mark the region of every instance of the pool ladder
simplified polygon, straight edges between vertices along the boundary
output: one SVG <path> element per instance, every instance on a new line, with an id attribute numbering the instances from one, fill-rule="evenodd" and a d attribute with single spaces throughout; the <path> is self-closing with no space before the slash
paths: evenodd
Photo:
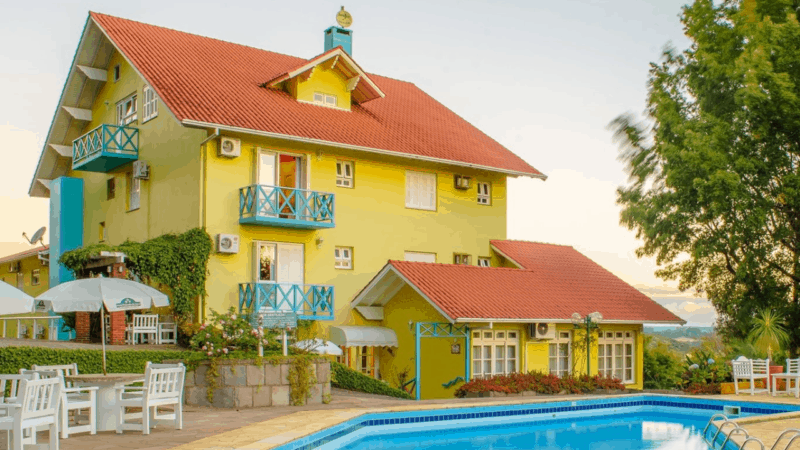
<path id="1" fill-rule="evenodd" d="M 703 431 L 703 438 L 709 446 L 713 449 L 718 436 L 727 425 L 732 425 L 734 428 L 728 433 L 726 438 L 721 445 L 720 450 L 724 450 L 731 437 L 736 434 L 743 434 L 746 440 L 738 448 L 742 450 L 751 442 L 755 442 L 760 446 L 761 450 L 765 450 L 765 446 L 761 440 L 754 437 L 750 437 L 747 431 L 734 422 L 730 420 L 723 414 L 715 414 L 710 419 Z M 779 443 L 788 436 L 789 440 L 782 450 L 787 450 L 796 440 L 800 440 L 800 429 L 785 429 L 779 436 L 773 445 L 770 450 L 777 450 Z M 706 436 L 708 429 L 716 419 L 723 419 L 723 422 L 719 425 L 718 429 L 713 438 L 709 441 Z"/>

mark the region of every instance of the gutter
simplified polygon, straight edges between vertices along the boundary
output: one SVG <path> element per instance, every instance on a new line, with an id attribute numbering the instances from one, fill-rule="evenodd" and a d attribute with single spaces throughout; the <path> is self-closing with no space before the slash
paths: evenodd
<path id="1" fill-rule="evenodd" d="M 220 129 L 216 127 L 214 133 L 210 135 L 200 143 L 201 155 L 201 166 L 200 189 L 201 198 L 200 205 L 199 216 L 198 218 L 201 226 L 205 231 L 207 223 L 207 210 L 206 206 L 207 190 L 207 151 L 206 144 L 212 140 L 218 138 L 220 135 Z M 200 323 L 205 323 L 205 298 L 201 296 L 199 300 L 199 317 Z"/>
<path id="2" fill-rule="evenodd" d="M 448 165 L 483 170 L 500 173 L 517 177 L 518 176 L 534 178 L 546 180 L 547 176 L 543 174 L 536 175 L 529 173 L 502 169 L 476 164 L 460 162 L 438 158 L 415 155 L 368 147 L 329 141 L 318 139 L 301 137 L 229 126 L 186 119 L 181 122 L 185 126 L 191 127 L 212 128 L 220 130 L 266 137 L 324 146 L 330 147 L 334 147 L 411 159 Z"/>

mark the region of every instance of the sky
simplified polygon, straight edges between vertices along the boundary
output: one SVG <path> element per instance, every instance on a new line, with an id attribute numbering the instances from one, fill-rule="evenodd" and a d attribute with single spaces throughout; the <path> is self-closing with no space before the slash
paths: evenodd
<path id="1" fill-rule="evenodd" d="M 689 46 L 678 17 L 685 0 L 435 1 L 407 0 L 400 2 L 349 0 L 344 5 L 353 17 L 353 57 L 366 71 L 412 82 L 547 175 L 547 181 L 521 178 L 509 181 L 508 238 L 571 245 L 693 325 L 708 326 L 716 319 L 709 301 L 676 289 L 676 283 L 656 278 L 654 260 L 636 258 L 635 249 L 641 245 L 634 233 L 620 226 L 615 191 L 628 180 L 607 124 L 626 111 L 639 114 L 645 109 L 648 64 L 659 60 L 663 46 L 669 43 L 681 49 Z M 88 12 L 95 11 L 309 59 L 323 51 L 323 30 L 333 24 L 342 1 L 310 0 L 297 7 L 295 2 L 228 0 L 222 8 L 217 1 L 168 2 L 147 0 L 133 2 L 76 0 L 51 2 L 34 0 L 1 6 L 0 41 L 6 43 L 0 54 L 0 151 L 6 164 L 0 165 L 0 256 L 29 248 L 20 233 L 31 233 L 48 222 L 48 200 L 27 197 L 29 185 Z"/>

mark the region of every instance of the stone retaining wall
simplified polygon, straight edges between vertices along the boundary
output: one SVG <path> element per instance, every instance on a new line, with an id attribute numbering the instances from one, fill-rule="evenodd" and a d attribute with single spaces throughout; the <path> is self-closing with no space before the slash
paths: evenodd
<path id="1" fill-rule="evenodd" d="M 217 366 L 218 373 L 218 387 L 214 389 L 213 401 L 209 402 L 207 397 L 208 381 L 206 374 L 209 369 L 209 362 L 203 362 L 193 371 L 187 371 L 185 385 L 184 400 L 187 405 L 208 406 L 223 408 L 241 408 L 290 405 L 290 385 L 288 380 L 290 364 L 288 360 L 277 363 L 265 362 L 260 366 L 249 360 L 219 360 Z M 330 395 L 330 362 L 324 358 L 311 362 L 311 369 L 316 379 L 316 384 L 312 385 L 306 404 L 321 404 L 324 398 Z"/>

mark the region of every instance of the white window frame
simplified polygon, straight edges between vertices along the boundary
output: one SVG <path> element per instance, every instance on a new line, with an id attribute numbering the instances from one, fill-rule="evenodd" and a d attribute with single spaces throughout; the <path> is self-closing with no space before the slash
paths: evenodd
<path id="1" fill-rule="evenodd" d="M 405 204 L 406 208 L 432 211 L 436 211 L 437 203 L 437 177 L 436 173 L 414 171 L 408 170 L 406 173 L 406 200 Z"/>
<path id="2" fill-rule="evenodd" d="M 598 341 L 598 363 L 597 361 L 598 372 L 601 376 L 618 378 L 625 384 L 634 384 L 636 379 L 636 337 L 635 332 L 630 331 L 604 330 L 601 329 Z"/>
<path id="3" fill-rule="evenodd" d="M 491 184 L 488 182 L 479 182 L 475 185 L 477 185 L 477 203 L 483 205 L 491 205 Z"/>
<path id="4" fill-rule="evenodd" d="M 480 267 L 490 267 L 491 265 L 491 258 L 489 257 L 478 257 L 477 261 L 477 265 Z"/>
<path id="5" fill-rule="evenodd" d="M 40 269 L 33 269 L 31 273 L 31 284 L 32 286 L 36 286 L 40 285 L 41 280 L 40 273 Z"/>
<path id="6" fill-rule="evenodd" d="M 314 92 L 313 97 L 313 103 L 317 105 L 334 108 L 338 108 L 338 98 L 336 95 L 328 94 L 320 92 Z"/>
<path id="7" fill-rule="evenodd" d="M 132 172 L 130 173 L 128 179 L 129 183 L 128 196 L 128 211 L 133 211 L 139 209 L 141 205 L 141 179 L 134 177 Z"/>
<path id="8" fill-rule="evenodd" d="M 467 254 L 458 253 L 454 253 L 453 262 L 453 264 L 460 265 L 471 265 L 471 255 Z"/>
<path id="9" fill-rule="evenodd" d="M 158 98 L 153 88 L 148 85 L 143 88 L 143 123 L 148 121 L 158 116 Z"/>
<path id="10" fill-rule="evenodd" d="M 338 246 L 334 248 L 335 264 L 335 269 L 351 270 L 353 267 L 353 247 L 342 247 Z"/>
<path id="11" fill-rule="evenodd" d="M 138 112 L 137 105 L 137 94 L 133 93 L 116 104 L 117 116 L 117 125 L 122 126 L 126 126 L 136 121 Z"/>
<path id="12" fill-rule="evenodd" d="M 404 254 L 404 260 L 407 261 L 417 262 L 436 263 L 436 253 L 425 252 L 405 251 Z M 432 258 L 432 261 L 428 260 Z"/>
<path id="13" fill-rule="evenodd" d="M 471 360 L 472 367 L 471 378 L 485 378 L 497 375 L 505 375 L 520 372 L 520 330 L 502 330 L 479 329 L 471 331 Z M 498 348 L 502 348 L 503 356 L 499 357 Z M 514 347 L 513 352 L 509 352 L 510 346 Z M 502 371 L 498 371 L 498 364 L 502 367 Z"/>
<path id="14" fill-rule="evenodd" d="M 336 187 L 353 188 L 354 186 L 354 163 L 351 161 L 346 161 L 336 160 Z"/>
<path id="15" fill-rule="evenodd" d="M 569 331 L 556 330 L 556 338 L 551 341 L 548 346 L 548 370 L 550 374 L 554 374 L 560 377 L 571 374 L 572 372 L 572 361 L 573 357 L 572 350 L 572 333 Z M 560 352 L 561 346 L 567 344 L 567 353 L 566 368 L 564 364 L 563 356 Z M 553 364 L 555 361 L 555 371 L 553 368 Z"/>

